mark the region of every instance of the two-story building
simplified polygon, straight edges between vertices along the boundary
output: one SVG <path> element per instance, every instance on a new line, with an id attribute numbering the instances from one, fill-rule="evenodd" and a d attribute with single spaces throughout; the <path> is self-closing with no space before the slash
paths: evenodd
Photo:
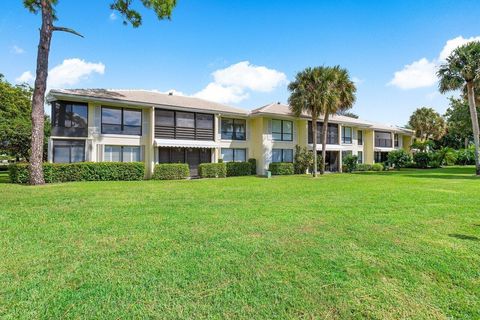
<path id="1" fill-rule="evenodd" d="M 145 163 L 147 178 L 151 176 L 155 163 L 188 163 L 192 176 L 197 175 L 199 163 L 223 161 L 246 161 L 250 158 L 257 159 L 257 174 L 263 175 L 271 162 L 293 162 L 296 144 L 312 150 L 312 137 L 311 122 L 306 114 L 296 118 L 290 111 L 288 106 L 277 103 L 249 111 L 196 98 L 138 90 L 125 90 L 82 89 L 78 90 L 51 90 L 47 97 L 52 107 L 52 133 L 49 142 L 49 161 L 63 163 L 87 161 L 91 162 L 114 161 L 140 161 Z M 384 162 L 389 151 L 400 148 L 408 149 L 412 141 L 413 132 L 406 129 L 379 124 L 344 116 L 332 116 L 328 126 L 326 163 L 328 171 L 340 171 L 343 157 L 349 154 L 357 155 L 361 163 Z M 318 152 L 321 150 L 322 120 L 317 122 Z"/>

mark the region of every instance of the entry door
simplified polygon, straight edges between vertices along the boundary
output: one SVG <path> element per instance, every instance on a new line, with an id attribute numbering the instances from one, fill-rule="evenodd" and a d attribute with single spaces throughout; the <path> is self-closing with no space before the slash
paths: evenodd
<path id="1" fill-rule="evenodd" d="M 189 166 L 190 170 L 190 176 L 198 176 L 198 166 L 200 163 L 200 149 L 195 148 L 191 148 L 186 150 L 186 162 Z"/>

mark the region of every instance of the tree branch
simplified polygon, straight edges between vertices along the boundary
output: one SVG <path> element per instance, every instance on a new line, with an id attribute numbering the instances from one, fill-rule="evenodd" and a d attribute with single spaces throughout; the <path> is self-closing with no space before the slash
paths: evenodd
<path id="1" fill-rule="evenodd" d="M 70 28 L 62 27 L 53 26 L 52 30 L 55 31 L 59 31 L 71 33 L 80 37 L 84 38 L 85 37 L 76 31 Z"/>

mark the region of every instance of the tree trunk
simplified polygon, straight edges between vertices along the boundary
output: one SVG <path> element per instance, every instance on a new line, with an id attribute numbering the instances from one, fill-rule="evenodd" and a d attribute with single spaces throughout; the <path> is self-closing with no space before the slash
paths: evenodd
<path id="1" fill-rule="evenodd" d="M 468 137 L 465 137 L 464 140 L 464 148 L 467 149 L 468 147 L 469 141 Z"/>
<path id="2" fill-rule="evenodd" d="M 474 86 L 473 82 L 469 81 L 471 82 L 467 82 L 467 89 L 469 106 L 472 123 L 473 134 L 474 136 L 475 154 L 476 175 L 480 175 L 479 149 L 480 141 L 479 142 L 480 136 L 480 132 L 477 113 L 475 102 Z"/>
<path id="3" fill-rule="evenodd" d="M 326 150 L 327 139 L 328 131 L 328 125 L 329 115 L 327 112 L 324 116 L 324 119 L 322 129 L 322 157 L 321 161 L 320 174 L 323 175 L 325 171 Z"/>
<path id="4" fill-rule="evenodd" d="M 44 129 L 44 103 L 48 71 L 48 63 L 50 47 L 53 30 L 53 16 L 50 1 L 46 0 L 41 0 L 42 21 L 37 56 L 37 61 L 36 76 L 32 100 L 32 128 L 31 145 L 30 170 L 30 184 L 35 185 L 45 184 L 42 165 L 43 161 Z"/>
<path id="5" fill-rule="evenodd" d="M 317 152 L 317 116 L 316 116 L 312 114 L 312 132 L 313 138 L 312 136 L 313 150 L 313 169 L 312 171 L 313 177 L 317 177 L 317 165 L 318 161 Z"/>

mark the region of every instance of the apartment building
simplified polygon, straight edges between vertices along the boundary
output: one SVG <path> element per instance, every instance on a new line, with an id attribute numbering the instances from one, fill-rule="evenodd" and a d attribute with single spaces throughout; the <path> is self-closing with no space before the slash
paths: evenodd
<path id="1" fill-rule="evenodd" d="M 197 175 L 199 163 L 223 161 L 247 161 L 250 157 L 257 160 L 257 174 L 263 175 L 271 162 L 293 162 L 296 145 L 312 149 L 312 138 L 311 121 L 306 113 L 296 118 L 285 104 L 274 103 L 249 111 L 195 98 L 137 90 L 72 89 L 72 90 L 51 90 L 46 98 L 52 107 L 52 132 L 49 142 L 49 161 L 59 163 L 117 161 L 140 161 L 145 163 L 147 178 L 151 176 L 156 163 L 188 163 L 192 176 Z M 407 129 L 380 124 L 344 116 L 333 116 L 329 121 L 327 132 L 326 161 L 328 171 L 341 171 L 342 158 L 349 154 L 357 155 L 361 163 L 384 162 L 390 151 L 401 148 L 409 149 L 414 133 Z M 320 143 L 323 123 L 321 119 L 317 123 L 318 152 L 323 149 Z"/>

